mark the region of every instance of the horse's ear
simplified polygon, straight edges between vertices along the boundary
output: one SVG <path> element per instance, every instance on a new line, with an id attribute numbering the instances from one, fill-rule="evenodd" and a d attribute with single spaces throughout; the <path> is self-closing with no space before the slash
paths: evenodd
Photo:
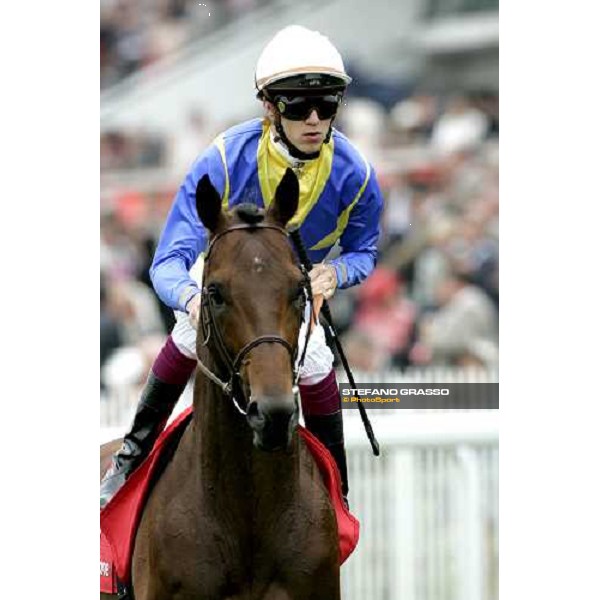
<path id="1" fill-rule="evenodd" d="M 221 209 L 222 200 L 219 194 L 211 182 L 209 177 L 206 173 L 199 181 L 196 188 L 196 210 L 201 221 L 207 229 L 214 233 L 218 229 L 222 226 L 225 219 Z"/>
<path id="2" fill-rule="evenodd" d="M 292 169 L 288 168 L 281 180 L 275 192 L 275 197 L 272 202 L 267 213 L 269 219 L 284 228 L 288 222 L 295 214 L 298 208 L 299 196 L 299 185 L 298 180 Z"/>

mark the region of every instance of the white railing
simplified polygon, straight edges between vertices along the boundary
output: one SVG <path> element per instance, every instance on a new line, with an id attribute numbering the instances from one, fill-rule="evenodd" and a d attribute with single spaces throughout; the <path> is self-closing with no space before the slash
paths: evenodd
<path id="1" fill-rule="evenodd" d="M 349 475 L 351 508 L 361 523 L 361 536 L 357 549 L 342 568 L 343 599 L 351 600 L 498 600 L 498 410 L 405 410 L 370 410 L 369 415 L 381 448 L 381 457 L 373 456 L 357 410 L 346 410 L 344 416 Z M 387 382 L 498 382 L 498 372 L 451 369 L 431 369 L 402 374 L 393 371 L 376 374 L 356 374 L 356 381 Z M 112 392 L 101 403 L 101 441 L 105 442 L 123 433 L 128 425 L 138 400 L 139 388 L 126 387 Z M 189 385 L 174 413 L 181 411 L 192 399 Z"/>
<path id="2" fill-rule="evenodd" d="M 369 416 L 381 448 L 381 457 L 373 457 L 357 410 L 346 411 L 344 418 L 349 470 L 351 508 L 361 522 L 361 539 L 356 551 L 342 568 L 344 600 L 498 600 L 498 412 L 493 410 L 385 410 L 369 410 Z M 354 373 L 355 382 L 400 383 L 495 383 L 499 381 L 497 369 L 429 368 L 414 368 L 404 372 Z M 348 380 L 340 372 L 339 381 Z"/>
<path id="3" fill-rule="evenodd" d="M 121 436 L 125 433 L 131 422 L 143 387 L 136 385 L 124 385 L 122 386 L 112 386 L 100 401 L 100 443 L 104 443 Z M 193 385 L 191 380 L 185 390 L 176 406 L 170 419 L 170 422 L 187 407 L 192 403 Z"/>
<path id="4" fill-rule="evenodd" d="M 412 368 L 404 372 L 391 370 L 374 373 L 354 372 L 354 378 L 356 382 L 393 383 L 498 383 L 498 369 L 462 368 Z M 100 405 L 100 418 L 101 430 L 124 431 L 131 420 L 141 390 L 140 386 L 127 384 L 120 386 L 111 386 L 101 400 Z M 191 403 L 192 387 L 190 382 L 175 411 L 176 414 Z M 371 410 L 372 420 L 384 422 L 389 411 Z M 345 420 L 351 422 L 360 418 L 357 410 L 348 410 L 345 414 Z M 344 372 L 338 372 L 338 379 L 339 383 L 348 382 Z M 418 409 L 406 409 L 402 412 L 422 412 Z M 437 412 L 433 408 L 425 412 Z"/>
<path id="5" fill-rule="evenodd" d="M 498 564 L 498 442 L 497 411 L 483 411 L 409 414 L 405 411 L 385 411 L 385 428 L 382 421 L 374 426 L 382 451 L 379 457 L 373 456 L 363 431 L 358 427 L 346 428 L 351 508 L 361 522 L 361 538 L 356 551 L 342 568 L 343 600 L 496 600 L 498 596 L 497 568 Z"/>

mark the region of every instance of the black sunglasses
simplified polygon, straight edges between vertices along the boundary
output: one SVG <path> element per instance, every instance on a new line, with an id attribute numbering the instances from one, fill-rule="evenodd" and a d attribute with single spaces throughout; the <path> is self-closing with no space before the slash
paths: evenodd
<path id="1" fill-rule="evenodd" d="M 332 118 L 337 112 L 341 99 L 341 95 L 327 95 L 325 96 L 296 96 L 294 97 L 280 96 L 275 97 L 274 104 L 281 115 L 287 119 L 294 121 L 301 121 L 305 120 L 309 117 L 313 110 L 316 110 L 320 120 L 326 120 Z"/>

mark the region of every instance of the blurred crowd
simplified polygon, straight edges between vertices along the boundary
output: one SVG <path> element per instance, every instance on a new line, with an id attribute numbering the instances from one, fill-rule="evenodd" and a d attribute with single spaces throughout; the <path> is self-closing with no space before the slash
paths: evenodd
<path id="1" fill-rule="evenodd" d="M 364 284 L 336 294 L 330 304 L 351 365 L 361 370 L 405 369 L 413 365 L 496 366 L 498 359 L 498 312 L 499 296 L 498 231 L 498 97 L 492 93 L 446 96 L 415 92 L 387 110 L 370 98 L 348 98 L 335 123 L 364 151 L 374 165 L 385 198 L 379 264 Z M 164 185 L 147 190 L 115 188 L 104 200 L 101 232 L 101 357 L 105 383 L 110 377 L 111 360 L 128 360 L 124 348 L 136 348 L 131 372 L 146 372 L 173 322 L 172 313 L 158 301 L 147 276 L 155 244 L 179 182 L 174 178 Z M 152 154 L 152 166 L 175 165 L 181 175 L 217 132 L 230 124 L 212 123 L 204 114 L 191 113 L 188 136 L 173 141 L 145 134 L 147 145 L 130 143 L 131 152 L 121 151 L 126 145 L 113 134 L 104 136 L 102 158 L 105 172 L 142 165 Z"/>
<path id="2" fill-rule="evenodd" d="M 190 0 L 101 0 L 100 56 L 101 76 L 101 89 L 107 88 L 143 67 L 147 66 L 177 51 L 187 43 L 200 38 L 262 5 L 267 4 L 269 0 L 206 0 L 202 3 Z"/>
<path id="3" fill-rule="evenodd" d="M 399 102 L 387 114 L 371 100 L 362 99 L 343 114 L 342 125 L 350 138 L 357 141 L 374 163 L 386 197 L 378 268 L 363 285 L 336 299 L 333 304 L 338 322 L 345 330 L 347 352 L 353 365 L 366 370 L 403 369 L 413 365 L 496 366 L 498 358 L 499 265 L 498 260 L 498 98 L 487 92 L 464 96 L 458 95 L 443 97 L 427 94 L 415 94 Z"/>
<path id="4" fill-rule="evenodd" d="M 151 132 L 142 130 L 129 132 L 117 131 L 109 131 L 101 134 L 100 144 L 101 160 L 101 170 L 105 171 L 124 170 L 136 168 L 146 168 L 159 167 L 166 162 L 167 150 L 164 138 Z"/>

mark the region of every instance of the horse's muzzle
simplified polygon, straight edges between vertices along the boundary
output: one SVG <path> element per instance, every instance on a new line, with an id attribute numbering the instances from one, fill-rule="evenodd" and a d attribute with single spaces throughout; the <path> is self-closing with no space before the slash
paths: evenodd
<path id="1" fill-rule="evenodd" d="M 298 423 L 299 415 L 298 398 L 292 394 L 275 396 L 264 396 L 251 399 L 247 409 L 247 419 L 254 433 L 253 442 L 256 448 L 270 452 L 290 449 L 293 433 Z"/>

